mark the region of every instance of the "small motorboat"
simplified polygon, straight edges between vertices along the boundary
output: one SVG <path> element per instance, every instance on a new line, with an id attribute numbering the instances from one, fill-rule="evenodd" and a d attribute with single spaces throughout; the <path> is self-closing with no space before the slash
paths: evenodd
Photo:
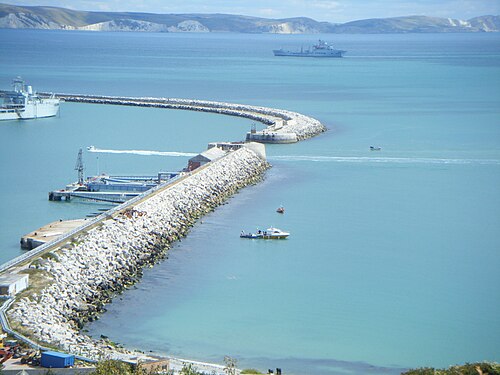
<path id="1" fill-rule="evenodd" d="M 276 212 L 282 214 L 286 213 L 285 212 L 285 210 L 283 206 L 279 206 L 281 207 L 277 208 Z"/>
<path id="2" fill-rule="evenodd" d="M 95 151 L 95 146 L 92 145 L 87 147 L 87 151 Z"/>
<path id="3" fill-rule="evenodd" d="M 253 239 L 262 238 L 262 236 L 258 234 L 254 233 L 245 233 L 243 230 L 240 235 L 240 239 L 241 238 Z"/>
<path id="4" fill-rule="evenodd" d="M 373 151 L 380 151 L 381 149 L 381 147 L 375 146 L 370 146 L 370 150 Z"/>
<path id="5" fill-rule="evenodd" d="M 271 227 L 264 231 L 259 230 L 255 233 L 247 233 L 243 231 L 241 232 L 240 237 L 241 238 L 254 239 L 285 239 L 291 234 L 289 233 L 281 230 L 277 228 Z"/>

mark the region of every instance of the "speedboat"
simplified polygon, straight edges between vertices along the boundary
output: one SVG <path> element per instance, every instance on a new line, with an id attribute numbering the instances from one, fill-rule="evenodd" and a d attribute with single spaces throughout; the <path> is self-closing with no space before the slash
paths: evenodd
<path id="1" fill-rule="evenodd" d="M 283 206 L 281 206 L 275 211 L 278 213 L 284 214 L 285 212 L 285 210 Z"/>
<path id="2" fill-rule="evenodd" d="M 380 151 L 381 149 L 381 147 L 375 146 L 370 146 L 370 150 L 373 151 Z"/>
<path id="3" fill-rule="evenodd" d="M 283 239 L 287 238 L 290 234 L 279 229 L 277 228 L 271 227 L 262 233 L 264 239 Z"/>
<path id="4" fill-rule="evenodd" d="M 257 239 L 284 239 L 286 238 L 291 234 L 289 233 L 281 230 L 277 228 L 271 227 L 264 231 L 259 230 L 255 233 L 245 233 L 243 230 L 240 235 L 240 238 Z"/>
<path id="5" fill-rule="evenodd" d="M 87 147 L 87 151 L 94 151 L 95 150 L 95 146 L 92 145 Z"/>

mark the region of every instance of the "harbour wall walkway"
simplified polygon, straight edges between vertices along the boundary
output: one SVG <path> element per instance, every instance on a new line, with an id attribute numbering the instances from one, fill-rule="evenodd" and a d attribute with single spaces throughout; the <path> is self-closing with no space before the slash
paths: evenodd
<path id="1" fill-rule="evenodd" d="M 207 112 L 247 118 L 267 125 L 267 130 L 280 134 L 294 133 L 299 141 L 312 137 L 326 131 L 326 127 L 319 121 L 313 118 L 299 113 L 281 109 L 277 109 L 265 107 L 231 103 L 188 99 L 144 97 L 129 97 L 107 96 L 61 94 L 55 94 L 56 97 L 68 102 L 120 105 L 186 110 Z M 42 95 L 48 95 L 46 92 Z"/>
<path id="2" fill-rule="evenodd" d="M 48 286 L 35 293 L 22 297 L 13 304 L 7 315 L 14 328 L 20 328 L 41 343 L 46 343 L 90 359 L 98 359 L 104 357 L 131 360 L 131 353 L 122 352 L 79 332 L 86 321 L 93 320 L 116 294 L 136 282 L 141 276 L 143 267 L 151 265 L 164 257 L 167 250 L 173 242 L 186 235 L 195 220 L 219 205 L 239 189 L 258 182 L 269 165 L 263 158 L 246 146 L 199 168 L 190 174 L 180 178 L 174 183 L 158 188 L 153 192 L 118 210 L 76 234 L 51 251 L 51 256 L 37 258 L 30 263 L 31 271 L 37 273 L 37 277 L 45 277 Z"/>
<path id="3" fill-rule="evenodd" d="M 186 234 L 196 219 L 220 204 L 241 187 L 257 182 L 269 166 L 256 146 L 252 147 L 244 147 L 181 177 L 169 181 L 89 221 L 84 225 L 57 239 L 0 266 L 0 272 L 21 272 L 28 267 L 35 267 L 48 286 L 35 293 L 30 293 L 2 306 L 2 310 L 12 306 L 7 314 L 16 327 L 8 330 L 22 338 L 15 330 L 22 327 L 22 331 L 42 344 L 50 344 L 89 360 L 106 357 L 129 360 L 133 360 L 130 352 L 113 349 L 107 343 L 91 338 L 79 332 L 84 323 L 95 318 L 114 295 L 137 281 L 142 276 L 142 268 L 154 263 L 163 257 L 172 243 Z M 143 98 L 56 94 L 59 98 L 71 102 L 149 107 L 201 111 L 248 118 L 267 125 L 267 130 L 280 134 L 294 133 L 298 140 L 303 140 L 324 132 L 327 128 L 316 119 L 292 111 L 238 104 L 196 100 L 164 98 Z"/>

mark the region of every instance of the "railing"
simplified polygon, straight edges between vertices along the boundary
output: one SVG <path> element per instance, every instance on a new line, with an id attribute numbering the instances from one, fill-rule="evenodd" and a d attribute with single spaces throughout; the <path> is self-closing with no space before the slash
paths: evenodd
<path id="1" fill-rule="evenodd" d="M 88 222 L 79 227 L 72 230 L 64 234 L 60 237 L 52 241 L 46 243 L 1 265 L 0 266 L 0 273 L 1 273 L 12 267 L 37 256 L 41 253 L 53 247 L 61 244 L 77 234 L 112 216 L 122 210 L 134 204 L 140 200 L 169 185 L 179 180 L 182 176 L 179 175 L 175 177 L 125 202 L 107 211 L 92 219 Z"/>
<path id="2" fill-rule="evenodd" d="M 21 334 L 11 328 L 5 313 L 13 302 L 14 302 L 14 298 L 10 297 L 6 299 L 0 308 L 0 321 L 3 331 L 14 337 L 19 340 L 23 341 L 31 347 L 37 350 L 44 351 L 52 350 L 52 349 L 40 345 L 32 340 Z M 75 355 L 76 359 L 92 363 L 96 363 L 98 361 L 79 355 Z"/>

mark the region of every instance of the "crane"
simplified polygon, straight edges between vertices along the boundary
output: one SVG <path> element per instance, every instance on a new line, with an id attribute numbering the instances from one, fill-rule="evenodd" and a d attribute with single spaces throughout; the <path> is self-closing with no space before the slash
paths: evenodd
<path id="1" fill-rule="evenodd" d="M 79 185 L 83 185 L 84 179 L 84 169 L 82 157 L 82 150 L 80 147 L 79 152 L 77 158 L 76 164 L 74 169 L 77 171 L 78 171 L 78 183 Z"/>

